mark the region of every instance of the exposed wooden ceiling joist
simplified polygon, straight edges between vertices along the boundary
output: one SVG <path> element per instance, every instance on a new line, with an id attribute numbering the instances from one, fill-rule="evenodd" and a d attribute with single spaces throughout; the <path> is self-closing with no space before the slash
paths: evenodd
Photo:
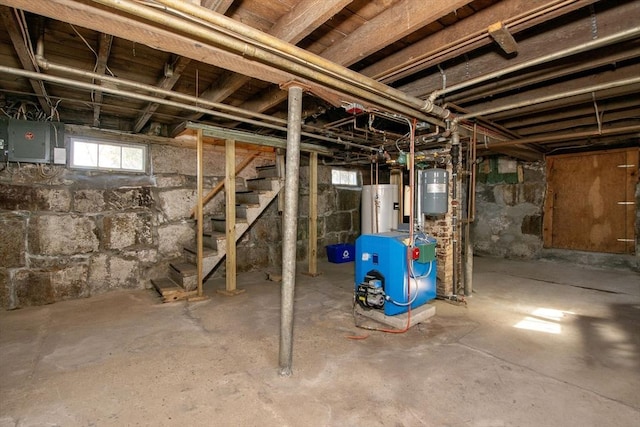
<path id="1" fill-rule="evenodd" d="M 107 62 L 110 54 L 113 38 L 113 36 L 108 34 L 100 34 L 97 59 L 96 61 L 95 72 L 99 74 L 104 74 L 107 70 Z M 94 108 L 93 125 L 97 128 L 100 124 L 100 111 L 103 98 L 103 92 L 98 90 L 94 94 Z"/>
<path id="2" fill-rule="evenodd" d="M 491 40 L 488 36 L 487 29 L 499 17 L 513 34 L 530 28 L 539 23 L 541 18 L 550 19 L 559 17 L 598 0 L 565 1 L 559 0 L 504 0 L 489 8 L 481 11 L 467 18 L 441 30 L 361 70 L 363 74 L 387 83 L 393 82 L 409 75 L 426 69 L 448 60 L 462 56 L 474 50 L 490 44 Z"/>
<path id="3" fill-rule="evenodd" d="M 108 34 L 150 46 L 166 52 L 170 52 L 208 64 L 226 69 L 258 79 L 278 84 L 293 80 L 295 76 L 267 65 L 241 58 L 224 50 L 205 43 L 195 43 L 193 39 L 162 28 L 158 25 L 153 25 L 123 14 L 117 14 L 90 4 L 81 3 L 71 0 L 39 1 L 35 2 L 30 0 L 2 0 L 13 7 Z"/>
<path id="4" fill-rule="evenodd" d="M 464 81 L 534 59 L 550 51 L 559 51 L 591 41 L 593 37 L 590 20 L 571 21 L 551 32 L 545 32 L 519 41 L 519 54 L 514 58 L 508 59 L 495 50 L 491 50 L 478 57 L 463 59 L 448 67 L 442 66 L 448 87 Z M 611 35 L 634 26 L 637 21 L 635 17 L 640 15 L 640 2 L 629 6 L 635 14 L 630 14 L 630 10 L 626 8 L 615 8 L 604 10 L 598 14 L 599 37 Z M 425 77 L 400 87 L 400 89 L 417 97 L 424 97 L 443 86 L 443 76 L 437 71 Z"/>
<path id="5" fill-rule="evenodd" d="M 10 36 L 15 50 L 19 58 L 20 62 L 25 70 L 33 71 L 37 70 L 29 48 L 26 43 L 14 12 L 10 7 L 0 5 L 0 16 L 4 25 Z M 48 97 L 46 89 L 41 81 L 33 80 L 28 80 L 31 86 L 43 111 L 49 116 L 51 113 L 51 107 L 47 101 Z M 30 35 L 24 34 L 28 37 Z"/>
<path id="6" fill-rule="evenodd" d="M 446 0 L 431 2 L 427 8 L 423 0 L 408 0 L 396 4 L 361 27 L 339 42 L 320 53 L 322 57 L 344 66 L 349 66 L 366 56 L 400 39 L 426 23 L 431 22 L 469 3 L 469 0 L 458 0 L 454 2 Z M 258 112 L 264 112 L 285 100 L 287 96 L 286 92 L 271 89 L 255 99 L 249 100 L 246 104 L 246 108 Z"/>
<path id="7" fill-rule="evenodd" d="M 191 63 L 191 58 L 180 56 L 174 60 L 172 72 L 168 76 L 166 72 L 159 80 L 157 84 L 158 87 L 165 90 L 171 90 L 179 80 L 187 66 Z M 140 132 L 160 105 L 157 103 L 148 103 L 136 120 L 134 127 L 134 132 Z M 226 12 L 233 2 L 233 0 L 202 0 L 202 6 L 222 14 Z"/>
<path id="8" fill-rule="evenodd" d="M 268 33 L 290 43 L 295 44 L 351 2 L 353 0 L 303 0 L 277 22 Z M 250 81 L 250 77 L 227 71 L 215 82 L 216 84 L 203 92 L 199 97 L 214 102 L 222 102 Z M 201 119 L 202 115 L 198 114 L 187 118 L 193 121 Z M 178 132 L 185 126 L 178 126 L 172 133 Z"/>

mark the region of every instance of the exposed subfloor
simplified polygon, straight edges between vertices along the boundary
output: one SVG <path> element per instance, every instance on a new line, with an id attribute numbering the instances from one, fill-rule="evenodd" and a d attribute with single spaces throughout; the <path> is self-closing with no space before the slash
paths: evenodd
<path id="1" fill-rule="evenodd" d="M 239 285 L 247 292 L 231 298 L 214 293 L 223 282 L 209 282 L 205 290 L 212 298 L 203 302 L 162 304 L 153 290 L 118 291 L 87 299 L 0 313 L 0 426 L 423 426 L 640 426 L 640 277 L 634 272 L 599 270 L 545 261 L 525 262 L 480 258 L 475 259 L 474 294 L 466 307 L 436 300 L 437 316 L 399 335 L 355 329 L 352 313 L 353 264 L 320 263 L 321 276 L 313 278 L 300 274 L 297 279 L 293 372 L 289 378 L 277 374 L 280 308 L 279 283 L 266 281 L 263 273 L 239 274 Z"/>

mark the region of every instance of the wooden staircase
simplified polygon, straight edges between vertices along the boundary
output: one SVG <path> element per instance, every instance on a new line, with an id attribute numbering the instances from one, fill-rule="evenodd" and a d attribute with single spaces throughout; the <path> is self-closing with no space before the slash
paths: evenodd
<path id="1" fill-rule="evenodd" d="M 247 179 L 245 188 L 240 188 L 235 191 L 236 203 L 236 215 L 235 238 L 237 242 L 275 198 L 278 194 L 282 185 L 275 165 L 256 167 L 258 178 Z M 194 297 L 197 293 L 197 251 L 195 247 L 184 247 L 182 260 L 170 263 L 168 277 L 152 279 L 151 282 L 163 298 L 163 302 L 175 301 Z M 202 271 L 205 278 L 215 270 L 226 254 L 226 236 L 225 229 L 226 223 L 224 215 L 210 218 L 212 231 L 204 233 L 203 239 L 204 249 L 202 261 Z"/>

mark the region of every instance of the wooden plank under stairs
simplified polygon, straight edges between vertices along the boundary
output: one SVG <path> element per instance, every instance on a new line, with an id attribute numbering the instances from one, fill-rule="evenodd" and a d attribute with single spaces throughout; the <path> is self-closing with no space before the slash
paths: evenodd
<path id="1" fill-rule="evenodd" d="M 276 197 L 282 186 L 281 181 L 274 172 L 275 166 L 258 167 L 258 178 L 246 180 L 247 186 L 236 191 L 236 243 Z M 168 277 L 150 280 L 151 282 L 162 296 L 164 302 L 176 301 L 193 298 L 197 295 L 197 250 L 193 247 L 184 247 L 182 259 L 170 263 Z M 203 239 L 204 249 L 202 263 L 203 277 L 207 277 L 220 263 L 226 254 L 225 216 L 211 217 L 212 231 L 203 233 Z"/>
<path id="2" fill-rule="evenodd" d="M 182 287 L 166 276 L 165 278 L 151 279 L 151 282 L 153 285 L 163 298 L 163 302 L 173 302 L 190 298 L 191 297 L 195 297 L 197 295 L 197 291 L 187 291 Z"/>

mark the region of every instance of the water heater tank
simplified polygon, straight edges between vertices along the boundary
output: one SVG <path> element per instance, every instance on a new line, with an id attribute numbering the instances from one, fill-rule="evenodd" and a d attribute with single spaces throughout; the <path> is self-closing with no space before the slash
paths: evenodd
<path id="1" fill-rule="evenodd" d="M 399 220 L 398 195 L 398 189 L 397 185 L 389 184 L 379 184 L 377 185 L 364 185 L 362 189 L 361 218 L 361 234 L 370 234 L 387 232 L 397 228 Z"/>
<path id="2" fill-rule="evenodd" d="M 421 186 L 422 200 L 421 208 L 423 214 L 430 215 L 440 215 L 445 214 L 448 210 L 448 172 L 443 169 L 436 168 L 419 171 L 419 185 Z"/>

